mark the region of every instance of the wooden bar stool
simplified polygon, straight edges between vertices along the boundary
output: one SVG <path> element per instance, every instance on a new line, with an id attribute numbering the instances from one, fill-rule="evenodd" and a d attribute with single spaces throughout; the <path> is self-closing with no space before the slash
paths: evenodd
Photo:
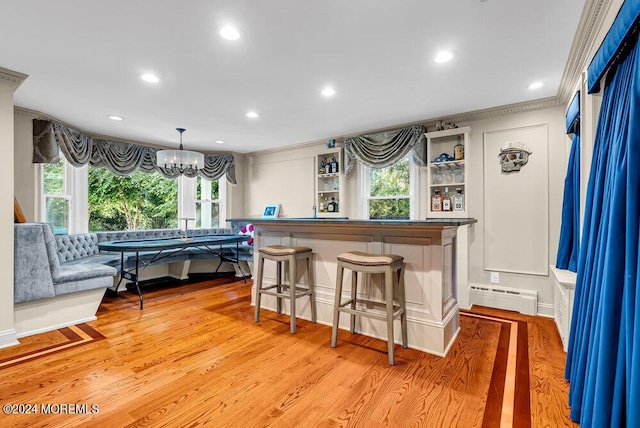
<path id="1" fill-rule="evenodd" d="M 402 334 L 402 346 L 407 349 L 407 331 L 406 310 L 404 286 L 404 260 L 401 256 L 390 254 L 377 255 L 356 251 L 343 253 L 337 256 L 338 262 L 334 311 L 331 345 L 334 349 L 337 345 L 337 340 L 340 312 L 345 312 L 351 314 L 350 321 L 350 332 L 355 334 L 355 317 L 358 315 L 386 321 L 387 326 L 388 360 L 390 365 L 394 365 L 394 344 L 393 323 L 395 318 L 400 317 Z M 366 275 L 375 274 L 383 274 L 385 286 L 385 301 L 375 301 L 357 298 L 357 275 L 359 271 Z M 351 297 L 348 301 L 342 302 L 342 287 L 344 268 L 352 270 Z M 356 308 L 356 303 L 383 306 L 387 309 L 385 314 L 375 313 L 362 307 Z M 394 292 L 394 277 L 397 278 L 398 290 L 397 296 Z"/>
<path id="2" fill-rule="evenodd" d="M 272 295 L 277 297 L 277 312 L 282 314 L 282 299 L 286 298 L 290 299 L 290 330 L 292 334 L 296 332 L 296 299 L 303 296 L 309 295 L 311 310 L 312 322 L 316 323 L 316 308 L 314 284 L 314 277 L 312 267 L 312 249 L 308 247 L 289 247 L 281 245 L 273 245 L 271 246 L 265 246 L 259 249 L 259 254 L 256 290 L 255 315 L 255 322 L 259 322 L 260 318 L 260 306 L 262 294 Z M 276 284 L 267 287 L 263 287 L 264 259 L 276 261 L 277 265 Z M 298 288 L 296 284 L 297 274 L 297 260 L 306 259 L 306 269 L 305 273 L 307 280 L 308 288 Z M 289 284 L 282 284 L 282 262 L 288 262 L 289 268 Z"/>

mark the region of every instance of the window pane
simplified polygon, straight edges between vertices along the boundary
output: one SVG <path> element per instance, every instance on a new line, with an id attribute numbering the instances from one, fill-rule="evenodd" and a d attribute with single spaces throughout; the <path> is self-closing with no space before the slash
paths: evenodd
<path id="1" fill-rule="evenodd" d="M 54 197 L 46 197 L 46 215 L 45 222 L 50 223 L 53 227 L 55 234 L 61 234 L 68 233 L 69 209 L 69 202 L 67 199 Z"/>
<path id="2" fill-rule="evenodd" d="M 128 176 L 121 177 L 115 175 L 105 168 L 89 168 L 89 231 L 118 230 L 134 230 L 178 227 L 177 216 L 177 180 L 167 179 L 157 173 L 147 173 L 138 171 Z"/>
<path id="3" fill-rule="evenodd" d="M 197 178 L 196 196 L 196 200 L 218 200 L 219 192 L 219 185 L 218 180 L 210 181 L 199 176 Z"/>
<path id="4" fill-rule="evenodd" d="M 55 164 L 43 164 L 43 194 L 60 195 L 64 195 L 64 165 L 62 161 Z"/>
<path id="5" fill-rule="evenodd" d="M 196 202 L 196 228 L 206 228 L 219 227 L 219 206 L 217 203 L 201 202 Z"/>
<path id="6" fill-rule="evenodd" d="M 410 202 L 409 198 L 400 198 L 398 199 L 375 199 L 369 201 L 369 219 L 410 219 Z"/>
<path id="7" fill-rule="evenodd" d="M 211 182 L 211 200 L 218 200 L 219 198 L 219 180 L 215 180 Z"/>
<path id="8" fill-rule="evenodd" d="M 387 168 L 375 169 L 370 169 L 370 196 L 382 196 L 409 195 L 409 159 L 404 159 Z"/>

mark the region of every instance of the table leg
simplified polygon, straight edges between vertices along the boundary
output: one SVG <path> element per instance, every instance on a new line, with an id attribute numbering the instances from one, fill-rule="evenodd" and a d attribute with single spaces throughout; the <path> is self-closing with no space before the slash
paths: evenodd
<path id="1" fill-rule="evenodd" d="M 137 292 L 139 296 L 140 304 L 140 308 L 142 311 L 143 307 L 143 298 L 139 284 L 139 254 L 140 253 L 136 252 L 136 259 L 135 274 L 134 283 L 136 287 Z"/>

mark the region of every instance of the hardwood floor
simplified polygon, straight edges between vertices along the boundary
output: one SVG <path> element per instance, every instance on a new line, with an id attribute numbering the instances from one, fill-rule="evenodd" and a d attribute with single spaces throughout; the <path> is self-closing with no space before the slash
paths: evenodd
<path id="1" fill-rule="evenodd" d="M 461 332 L 446 359 L 396 346 L 396 367 L 387 365 L 386 342 L 340 330 L 338 348 L 330 348 L 331 327 L 299 320 L 297 335 L 289 334 L 289 317 L 263 310 L 261 322 L 254 324 L 249 285 L 230 277 L 197 283 L 145 291 L 145 309 L 140 311 L 136 294 L 122 293 L 117 297 L 105 297 L 98 314 L 98 320 L 87 324 L 105 337 L 0 368 L 2 404 L 27 404 L 33 407 L 12 410 L 38 410 L 38 414 L 0 414 L 0 426 L 145 426 L 174 427 L 206 425 L 218 427 L 307 427 L 348 426 L 381 427 L 577 426 L 568 419 L 567 385 L 562 376 L 565 358 L 553 320 L 485 308 L 474 308 L 471 314 L 461 314 Z M 0 350 L 0 361 L 21 353 L 19 348 L 32 352 L 39 342 L 49 348 L 55 344 L 45 337 L 32 337 L 17 347 Z"/>

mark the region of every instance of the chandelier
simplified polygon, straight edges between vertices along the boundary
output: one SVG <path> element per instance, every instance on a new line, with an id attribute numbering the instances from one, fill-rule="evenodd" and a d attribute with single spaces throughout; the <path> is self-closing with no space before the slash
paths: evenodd
<path id="1" fill-rule="evenodd" d="M 182 135 L 186 129 L 182 128 L 175 128 L 180 134 L 180 143 L 179 150 L 159 150 L 156 152 L 157 160 L 157 165 L 169 170 L 170 170 L 173 175 L 182 174 L 192 177 L 196 175 L 198 170 L 204 168 L 204 156 L 202 153 L 191 151 L 183 150 Z"/>

